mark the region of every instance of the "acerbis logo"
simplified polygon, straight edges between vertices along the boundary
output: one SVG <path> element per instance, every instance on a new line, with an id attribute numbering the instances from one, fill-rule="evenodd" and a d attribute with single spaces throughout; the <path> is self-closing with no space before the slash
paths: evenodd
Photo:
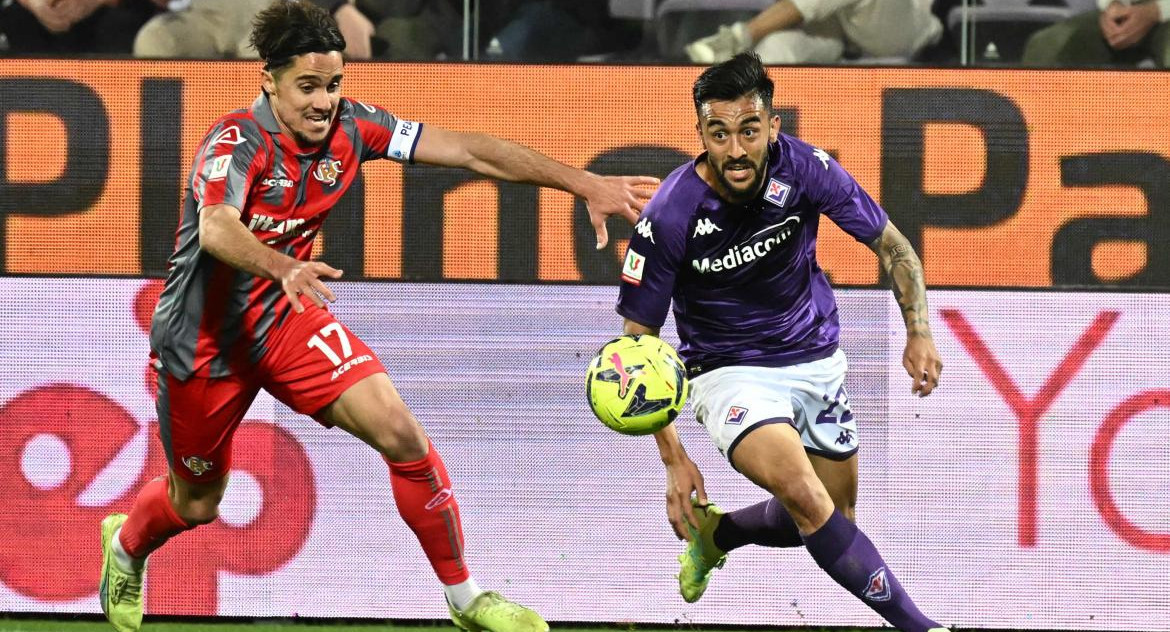
<path id="1" fill-rule="evenodd" d="M 725 254 L 714 259 L 707 257 L 692 260 L 692 267 L 701 274 L 730 270 L 762 258 L 787 241 L 800 222 L 799 216 L 792 216 L 779 223 L 764 228 L 748 238 L 745 242 L 730 247 Z"/>
<path id="2" fill-rule="evenodd" d="M 333 371 L 331 381 L 336 379 L 341 375 L 345 373 L 353 367 L 373 360 L 372 356 L 368 354 L 350 359 Z"/>
<path id="3" fill-rule="evenodd" d="M 246 142 L 246 139 L 237 125 L 231 124 L 226 127 L 218 134 L 214 137 L 210 144 L 224 144 L 237 145 Z"/>
<path id="4" fill-rule="evenodd" d="M 282 177 L 278 178 L 269 178 L 262 180 L 262 185 L 272 187 L 289 188 L 295 186 L 295 182 L 287 178 Z"/>
<path id="5" fill-rule="evenodd" d="M 697 223 L 692 238 L 699 236 L 704 236 L 717 231 L 721 232 L 723 231 L 708 218 L 702 218 Z"/>
<path id="6" fill-rule="evenodd" d="M 653 235 L 651 223 L 648 218 L 643 218 L 634 226 L 634 230 L 642 237 L 648 239 L 651 243 L 655 243 Z"/>
<path id="7" fill-rule="evenodd" d="M 423 508 L 427 511 L 431 511 L 439 507 L 448 501 L 453 495 L 453 491 L 449 488 L 445 487 L 435 495 Z"/>

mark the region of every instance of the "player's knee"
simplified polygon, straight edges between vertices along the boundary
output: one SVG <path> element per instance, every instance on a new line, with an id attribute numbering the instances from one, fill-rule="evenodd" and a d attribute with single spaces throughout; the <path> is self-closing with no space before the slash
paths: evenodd
<path id="1" fill-rule="evenodd" d="M 428 448 L 428 439 L 422 427 L 404 405 L 392 405 L 377 414 L 371 439 L 375 448 L 390 460 L 396 462 L 408 462 L 425 458 Z"/>
<path id="2" fill-rule="evenodd" d="M 770 487 L 770 491 L 779 499 L 800 527 L 805 530 L 822 522 L 827 515 L 831 514 L 834 504 L 821 482 L 814 476 L 808 476 L 778 482 Z"/>
<path id="3" fill-rule="evenodd" d="M 842 514 L 846 519 L 852 522 L 856 522 L 856 517 L 855 506 L 852 502 L 843 503 L 837 502 L 835 506 L 838 512 Z"/>
<path id="4" fill-rule="evenodd" d="M 173 484 L 170 495 L 172 506 L 180 518 L 189 525 L 198 526 L 212 522 L 219 516 L 218 507 L 224 496 L 228 480 L 227 476 L 207 483 L 195 484 L 186 481 L 176 476 L 172 477 Z"/>
<path id="5" fill-rule="evenodd" d="M 219 516 L 218 507 L 220 498 L 205 498 L 196 500 L 187 500 L 182 506 L 176 507 L 176 512 L 189 526 L 196 526 L 208 524 L 214 521 Z"/>

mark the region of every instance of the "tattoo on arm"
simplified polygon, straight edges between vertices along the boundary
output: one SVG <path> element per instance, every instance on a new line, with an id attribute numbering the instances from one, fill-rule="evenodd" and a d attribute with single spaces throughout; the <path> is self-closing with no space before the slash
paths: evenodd
<path id="1" fill-rule="evenodd" d="M 927 337 L 931 336 L 928 318 L 923 267 L 920 260 L 910 245 L 903 240 L 893 241 L 883 237 L 880 247 L 885 271 L 890 279 L 894 296 L 901 310 L 908 333 Z"/>

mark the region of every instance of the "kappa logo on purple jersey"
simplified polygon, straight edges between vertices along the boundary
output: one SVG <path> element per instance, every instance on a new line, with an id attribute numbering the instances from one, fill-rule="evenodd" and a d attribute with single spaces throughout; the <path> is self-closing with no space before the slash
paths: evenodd
<path id="1" fill-rule="evenodd" d="M 768 184 L 764 199 L 780 207 L 783 207 L 791 190 L 791 186 L 772 177 Z"/>
<path id="2" fill-rule="evenodd" d="M 872 601 L 889 601 L 891 598 L 891 593 L 886 574 L 886 568 L 883 566 L 870 575 L 864 595 L 865 598 Z"/>
<path id="3" fill-rule="evenodd" d="M 727 417 L 726 416 L 725 424 L 736 425 L 741 424 L 745 418 L 748 412 L 747 408 L 736 406 L 730 406 Z"/>

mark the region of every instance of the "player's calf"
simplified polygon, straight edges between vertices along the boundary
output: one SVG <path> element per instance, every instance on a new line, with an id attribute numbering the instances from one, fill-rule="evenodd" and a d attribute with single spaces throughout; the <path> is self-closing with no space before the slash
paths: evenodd
<path id="1" fill-rule="evenodd" d="M 945 628 L 927 618 L 916 606 L 867 536 L 835 510 L 827 522 L 818 530 L 804 537 L 807 549 L 819 566 L 839 584 L 860 599 L 897 629 L 903 632 L 946 632 Z"/>

